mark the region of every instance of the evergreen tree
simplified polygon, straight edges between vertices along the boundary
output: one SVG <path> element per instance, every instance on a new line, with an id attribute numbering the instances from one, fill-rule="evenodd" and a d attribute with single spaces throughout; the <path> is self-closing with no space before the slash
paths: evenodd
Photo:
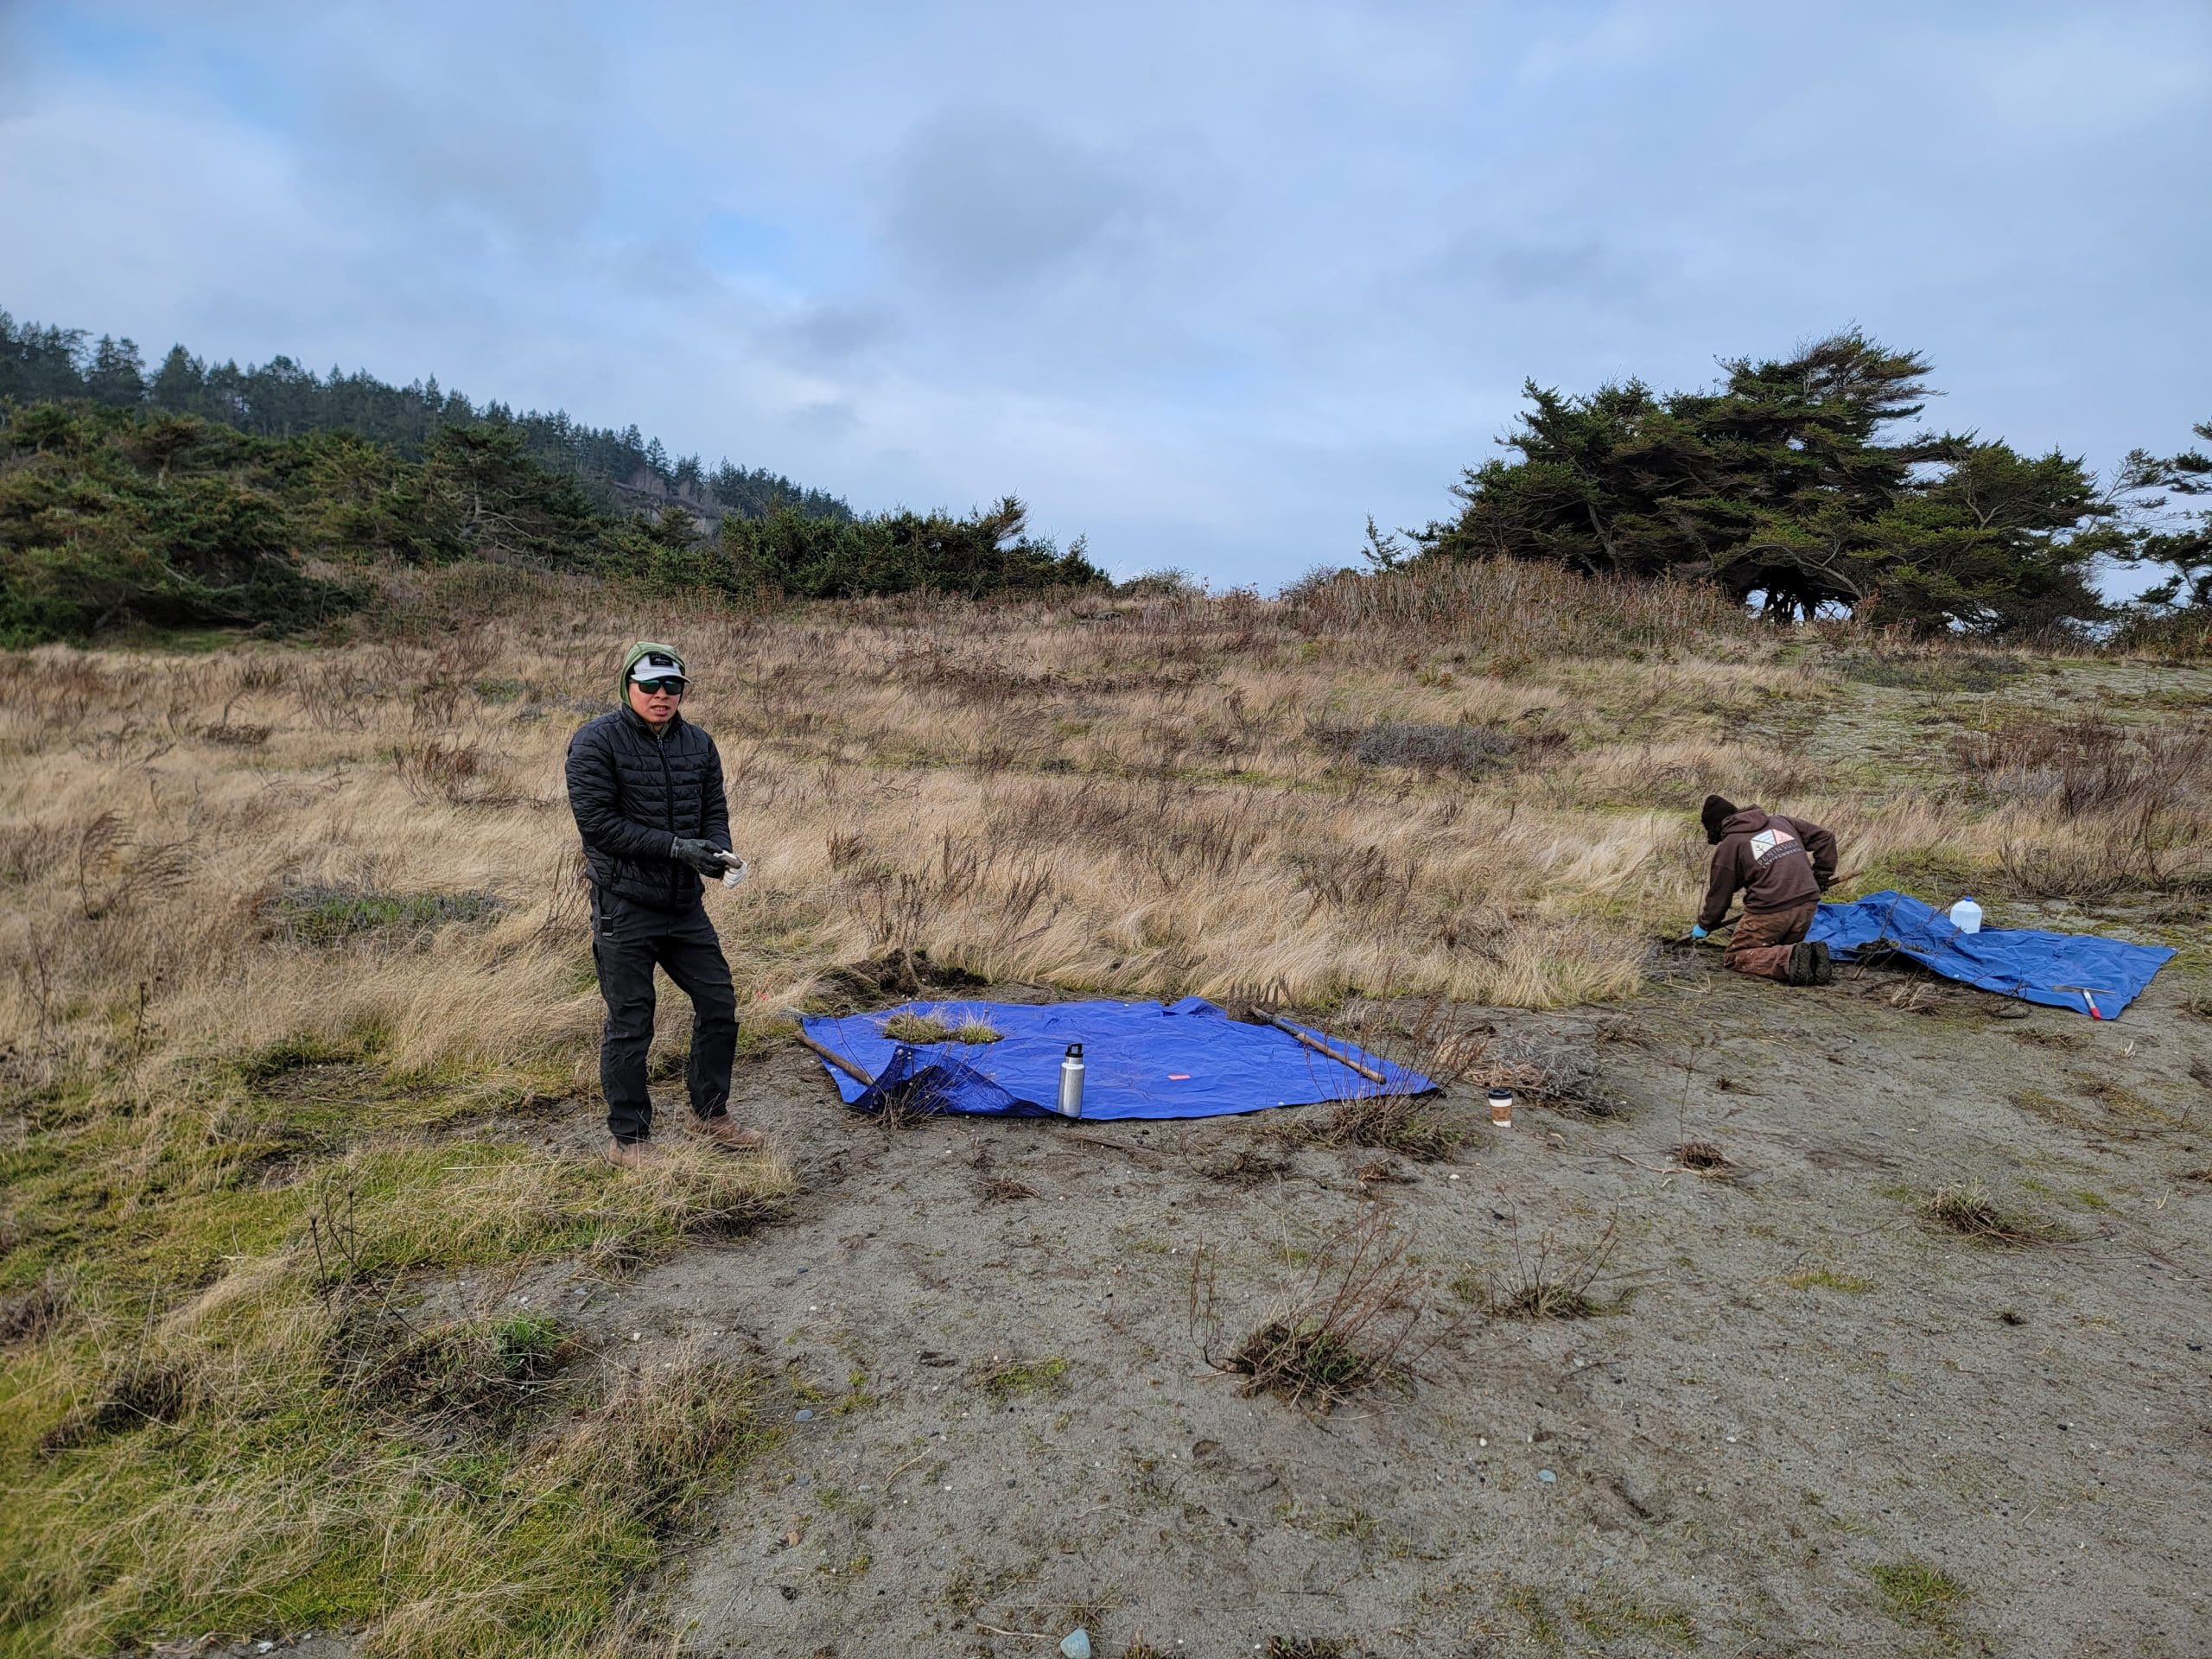
<path id="1" fill-rule="evenodd" d="M 86 389 L 79 365 L 86 332 L 27 324 L 18 327 L 6 311 L 0 311 L 0 398 L 10 397 L 23 403 L 83 397 Z"/>
<path id="2" fill-rule="evenodd" d="M 2199 450 L 2185 450 L 2167 457 L 2156 457 L 2139 448 L 2127 455 L 2121 474 L 2121 491 L 2133 496 L 2138 521 L 2123 556 L 2127 563 L 2164 566 L 2171 574 L 2140 596 L 2140 603 L 2156 609 L 2187 608 L 2201 612 L 2212 607 L 2212 457 Z M 2194 426 L 2196 436 L 2212 444 L 2212 420 Z M 2190 502 L 2193 511 L 2169 513 L 2172 496 Z"/>
<path id="3" fill-rule="evenodd" d="M 726 518 L 720 531 L 728 588 L 740 594 L 763 588 L 811 598 L 855 597 L 926 590 L 976 597 L 1002 591 L 1103 585 L 1108 578 L 1089 561 L 1080 538 L 1063 554 L 1051 539 L 1028 534 L 1026 505 L 1009 495 L 988 512 L 957 518 L 943 512 L 919 514 L 904 511 L 848 521 L 806 516 L 786 504 L 758 518 Z"/>
<path id="4" fill-rule="evenodd" d="M 1972 435 L 1889 434 L 1924 408 L 1927 365 L 1917 353 L 1893 352 L 1855 332 L 1821 340 L 1783 361 L 1729 360 L 1722 384 L 1711 391 L 1661 395 L 1635 380 L 1579 397 L 1527 385 L 1530 410 L 1503 444 L 1520 455 L 1466 470 L 1452 493 L 1464 504 L 1459 517 L 1414 533 L 1426 556 L 1503 556 L 1559 562 L 1590 572 L 1707 579 L 1784 620 L 1839 606 L 1929 631 L 1954 627 L 1993 635 L 2094 620 L 2105 613 L 2088 580 L 2096 556 L 2117 545 L 2107 503 L 2080 461 L 2056 454 L 2032 459 Z"/>
<path id="5" fill-rule="evenodd" d="M 97 402 L 118 407 L 136 408 L 143 402 L 146 390 L 143 358 L 136 343 L 126 337 L 119 340 L 104 334 L 99 340 L 86 374 L 88 392 Z"/>
<path id="6" fill-rule="evenodd" d="M 204 414 L 207 392 L 207 369 L 205 364 L 189 353 L 181 344 L 173 346 L 158 370 L 149 389 L 148 400 L 153 407 L 183 414 Z"/>
<path id="7" fill-rule="evenodd" d="M 79 402 L 0 408 L 0 645 L 20 646 L 53 639 L 86 639 L 126 626 L 231 626 L 287 629 L 308 625 L 352 603 L 346 588 L 307 576 L 290 550 L 289 514 L 282 495 L 252 477 L 251 440 L 184 416 L 155 416 Z"/>

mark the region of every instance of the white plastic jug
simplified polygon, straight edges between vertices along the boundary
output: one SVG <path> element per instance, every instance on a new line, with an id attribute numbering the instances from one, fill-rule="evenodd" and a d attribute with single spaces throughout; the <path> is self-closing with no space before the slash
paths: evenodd
<path id="1" fill-rule="evenodd" d="M 1979 933 L 1982 920 L 1982 908 L 1970 897 L 1963 897 L 1951 906 L 1948 914 L 1949 920 L 1963 933 L 1971 934 Z"/>

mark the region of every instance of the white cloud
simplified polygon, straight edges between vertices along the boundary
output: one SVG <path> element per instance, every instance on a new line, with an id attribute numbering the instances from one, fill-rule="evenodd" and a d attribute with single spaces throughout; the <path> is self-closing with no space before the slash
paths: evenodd
<path id="1" fill-rule="evenodd" d="M 1937 360 L 1946 421 L 2111 460 L 2133 443 L 2175 444 L 2203 407 L 2212 236 L 2192 211 L 2211 169 L 2212 22 L 2193 3 L 1935 11 L 1895 3 L 1830 14 L 1734 3 L 1521 9 L 1428 4 L 1135 4 L 1108 12 L 987 4 L 759 9 L 690 5 L 60 6 L 0 9 L 0 303 L 22 315 L 245 356 L 344 362 L 658 432 L 672 449 L 772 467 L 867 505 L 968 505 L 1013 490 L 1064 538 L 1085 529 L 1105 561 L 1273 582 L 1352 550 L 1365 518 L 1421 522 L 1512 417 L 1524 375 L 1573 389 L 1634 373 L 1662 385 L 1709 379 L 1716 356 L 1775 351 L 1851 320 Z"/>

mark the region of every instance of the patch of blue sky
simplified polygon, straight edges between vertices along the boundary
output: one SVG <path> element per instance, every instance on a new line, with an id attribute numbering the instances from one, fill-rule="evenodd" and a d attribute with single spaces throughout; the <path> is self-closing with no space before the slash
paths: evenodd
<path id="1" fill-rule="evenodd" d="M 131 25 L 122 18 L 73 6 L 35 3 L 25 8 L 16 19 L 29 54 L 58 61 L 79 73 L 105 76 L 168 74 L 173 67 L 162 48 L 164 44 L 152 30 Z"/>
<path id="2" fill-rule="evenodd" d="M 698 227 L 698 251 L 702 257 L 719 270 L 756 276 L 792 276 L 793 239 L 782 227 L 760 218 L 740 213 L 721 213 L 708 215 Z"/>
<path id="3" fill-rule="evenodd" d="M 245 54 L 222 49 L 218 40 L 181 40 L 169 29 L 123 15 L 72 5 L 33 3 L 17 19 L 32 55 L 43 56 L 87 79 L 140 87 L 187 88 L 213 99 L 238 117 L 263 127 L 289 130 L 299 117 L 299 99 L 283 79 Z"/>

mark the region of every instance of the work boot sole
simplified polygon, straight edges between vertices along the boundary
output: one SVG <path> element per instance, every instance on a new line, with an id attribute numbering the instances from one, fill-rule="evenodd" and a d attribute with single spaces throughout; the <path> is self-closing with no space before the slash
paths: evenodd
<path id="1" fill-rule="evenodd" d="M 1809 943 L 1793 946 L 1786 969 L 1789 983 L 1795 986 L 1818 986 L 1831 983 L 1834 976 L 1828 947 L 1823 943 Z"/>

